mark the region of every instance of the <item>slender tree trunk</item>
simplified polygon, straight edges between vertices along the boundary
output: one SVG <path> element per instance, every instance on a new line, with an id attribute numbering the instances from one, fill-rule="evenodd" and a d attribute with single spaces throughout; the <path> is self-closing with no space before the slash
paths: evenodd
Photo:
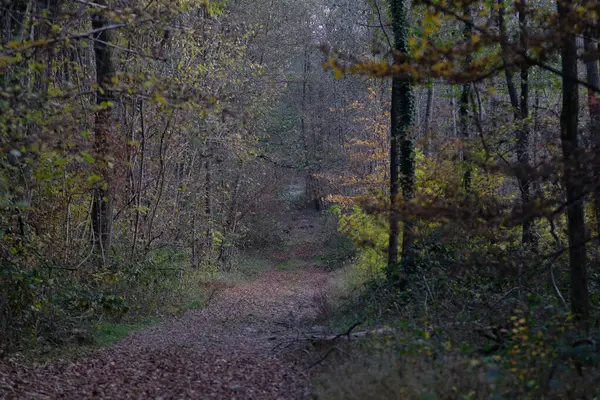
<path id="1" fill-rule="evenodd" d="M 137 181 L 137 185 L 134 184 L 134 187 L 137 186 L 136 191 L 136 208 L 134 228 L 134 235 L 132 245 L 132 256 L 134 256 L 138 238 L 140 225 L 143 185 L 145 169 L 145 157 L 146 145 L 144 107 L 144 103 L 142 99 L 139 106 L 140 108 L 140 132 L 141 136 L 140 141 L 140 161 Z"/>
<path id="2" fill-rule="evenodd" d="M 404 266 L 404 277 L 399 269 L 398 260 L 399 228 L 399 217 L 398 213 L 399 189 L 401 185 L 404 202 L 410 200 L 414 194 L 415 174 L 415 165 L 414 144 L 409 132 L 414 119 L 414 96 L 409 82 L 403 80 L 397 77 L 393 77 L 392 84 L 391 125 L 390 164 L 390 214 L 389 219 L 390 229 L 388 249 L 388 268 L 387 275 L 390 279 L 406 282 L 406 273 L 410 267 L 413 237 L 411 223 L 404 222 L 402 249 L 402 262 Z M 401 54 L 408 54 L 408 42 L 407 38 L 408 26 L 408 8 L 404 0 L 390 0 L 390 6 L 394 36 L 395 51 Z"/>
<path id="3" fill-rule="evenodd" d="M 587 81 L 596 91 L 592 89 L 588 89 L 588 106 L 590 118 L 590 135 L 592 144 L 592 148 L 594 156 L 595 173 L 594 188 L 594 212 L 596 220 L 596 234 L 600 236 L 600 172 L 596 172 L 600 170 L 600 99 L 598 91 L 600 91 L 600 80 L 598 60 L 593 54 L 597 54 L 599 49 L 595 44 L 595 40 L 585 36 L 585 51 L 590 54 L 586 58 L 586 69 Z"/>
<path id="4" fill-rule="evenodd" d="M 518 173 L 517 179 L 521 195 L 521 206 L 523 215 L 522 230 L 522 244 L 537 248 L 537 238 L 534 228 L 534 220 L 529 209 L 531 201 L 533 179 L 527 173 L 529 165 L 529 142 L 530 130 L 528 121 L 529 117 L 529 81 L 528 67 L 526 66 L 521 69 L 520 75 L 521 81 L 521 92 L 519 97 L 514 82 L 513 73 L 505 67 L 505 75 L 514 119 L 519 125 L 515 134 L 517 142 L 516 148 Z M 507 55 L 509 44 L 504 20 L 505 10 L 504 0 L 499 0 L 499 25 L 501 37 L 501 44 L 504 63 L 508 64 Z M 526 0 L 521 0 L 519 13 L 520 31 L 520 45 L 523 51 L 527 51 L 528 45 L 526 29 L 527 25 L 526 14 Z"/>
<path id="5" fill-rule="evenodd" d="M 99 261 L 103 261 L 110 246 L 112 222 L 112 174 L 108 165 L 108 158 L 110 153 L 111 131 L 111 107 L 109 103 L 113 97 L 110 90 L 111 80 L 114 74 L 113 64 L 111 58 L 111 49 L 106 43 L 110 42 L 109 31 L 101 31 L 94 42 L 94 51 L 96 67 L 96 81 L 99 87 L 96 93 L 96 99 L 98 110 L 95 115 L 94 128 L 94 143 L 98 170 L 102 180 L 97 183 L 93 191 L 92 216 L 92 235 L 95 253 L 101 257 Z M 100 29 L 108 23 L 102 14 L 97 14 L 92 17 L 92 29 Z"/>
<path id="6" fill-rule="evenodd" d="M 154 190 L 154 194 L 151 199 L 155 199 L 153 207 L 151 207 L 147 221 L 147 232 L 146 234 L 147 238 L 144 251 L 147 252 L 149 250 L 153 240 L 159 238 L 162 232 L 157 236 L 153 237 L 154 222 L 163 196 L 164 189 L 166 182 L 166 176 L 167 162 L 166 155 L 168 152 L 169 142 L 169 138 L 168 134 L 170 125 L 175 115 L 173 112 L 168 118 L 160 138 L 159 151 L 159 175 Z"/>
<path id="7" fill-rule="evenodd" d="M 465 169 L 463 180 L 464 187 L 467 194 L 471 191 L 472 171 L 469 163 L 468 148 L 466 147 L 469 140 L 469 116 L 468 114 L 469 100 L 471 88 L 471 82 L 465 82 L 462 86 L 459 107 L 459 118 L 460 134 L 465 146 L 462 153 L 462 159 Z M 463 31 L 463 36 L 466 42 L 471 40 L 471 33 L 473 28 L 471 22 L 466 22 Z M 470 18 L 470 6 L 465 6 L 464 15 L 465 13 L 465 18 Z M 466 55 L 465 63 L 467 67 L 471 62 L 471 55 Z"/>
<path id="8" fill-rule="evenodd" d="M 309 132 L 306 121 L 307 107 L 307 100 L 309 88 L 308 85 L 308 74 L 310 70 L 310 57 L 309 48 L 307 45 L 304 50 L 303 76 L 300 127 L 302 136 L 304 151 L 304 160 L 307 170 L 305 179 L 306 183 L 306 192 L 309 202 L 315 210 L 320 211 L 320 204 L 318 192 L 318 181 L 315 176 L 315 165 L 313 156 L 315 148 L 315 141 L 314 130 L 318 128 L 312 122 L 311 126 L 312 136 L 309 140 Z"/>
<path id="9" fill-rule="evenodd" d="M 194 211 L 192 214 L 192 222 L 191 243 L 191 259 L 192 267 L 198 267 L 199 263 L 199 259 L 198 255 L 196 239 L 196 214 Z"/>
<path id="10" fill-rule="evenodd" d="M 213 238 L 212 225 L 212 194 L 211 190 L 212 186 L 212 169 L 210 157 L 208 157 L 205 162 L 205 168 L 206 172 L 205 177 L 205 210 L 206 224 L 205 240 L 206 238 L 205 247 L 206 253 L 209 258 L 212 253 Z"/>
<path id="11" fill-rule="evenodd" d="M 462 85 L 459 109 L 459 120 L 460 132 L 464 145 L 462 152 L 462 159 L 465 169 L 463 177 L 463 183 L 466 194 L 471 191 L 472 172 L 471 168 L 468 164 L 469 160 L 467 145 L 469 137 L 469 118 L 468 113 L 469 97 L 471 85 L 469 82 Z"/>
<path id="12" fill-rule="evenodd" d="M 433 106 L 435 83 L 431 82 L 427 89 L 427 98 L 425 115 L 423 125 L 423 136 L 424 140 L 423 151 L 425 156 L 430 156 L 431 137 L 430 126 L 432 110 Z"/>
<path id="13" fill-rule="evenodd" d="M 235 234 L 237 223 L 238 204 L 239 192 L 241 184 L 242 170 L 243 172 L 244 164 L 241 160 L 237 172 L 233 190 L 230 197 L 230 206 L 228 212 L 224 214 L 226 221 L 223 227 L 228 233 L 232 235 Z M 218 260 L 226 265 L 229 260 L 229 254 L 232 243 L 226 243 L 223 241 L 220 245 Z"/>
<path id="14" fill-rule="evenodd" d="M 399 192 L 399 157 L 398 152 L 399 148 L 398 143 L 399 138 L 394 130 L 395 126 L 393 115 L 392 113 L 392 131 L 390 145 L 390 204 L 389 227 L 388 258 L 388 270 L 387 272 L 388 278 L 397 279 L 399 274 L 397 268 L 398 264 L 399 228 L 399 217 L 397 213 Z M 395 96 L 394 89 L 392 89 L 392 111 L 394 108 L 394 100 Z"/>
<path id="15" fill-rule="evenodd" d="M 517 160 L 519 168 L 521 172 L 519 175 L 519 185 L 521 189 L 523 207 L 525 207 L 522 226 L 522 244 L 532 247 L 537 247 L 537 236 L 534 230 L 534 219 L 528 209 L 532 199 L 532 177 L 528 176 L 527 172 L 529 165 L 529 137 L 530 133 L 529 118 L 529 71 L 528 66 L 524 66 L 521 70 L 520 74 L 521 78 L 521 91 L 519 108 L 521 125 L 517 133 Z M 526 0 L 520 0 L 519 18 L 520 28 L 520 44 L 523 52 L 527 52 L 528 48 L 527 25 L 527 5 Z"/>
<path id="16" fill-rule="evenodd" d="M 456 103 L 455 99 L 454 86 L 450 84 L 449 88 L 450 104 L 452 121 L 451 126 L 451 135 L 453 138 L 457 138 L 458 132 L 456 116 Z"/>
<path id="17" fill-rule="evenodd" d="M 562 68 L 562 109 L 560 121 L 562 149 L 564 160 L 564 176 L 567 199 L 568 232 L 571 280 L 571 311 L 583 324 L 587 329 L 589 318 L 588 276 L 586 263 L 585 226 L 583 196 L 583 187 L 585 183 L 579 154 L 578 135 L 579 105 L 577 77 L 577 53 L 576 36 L 568 32 L 568 13 L 573 4 L 573 0 L 562 0 L 558 3 L 558 11 L 563 33 L 561 56 Z"/>

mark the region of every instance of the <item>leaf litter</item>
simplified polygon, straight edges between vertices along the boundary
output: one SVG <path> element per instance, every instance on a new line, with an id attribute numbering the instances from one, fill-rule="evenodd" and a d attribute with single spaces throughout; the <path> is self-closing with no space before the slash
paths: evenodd
<path id="1" fill-rule="evenodd" d="M 284 271 L 267 271 L 256 281 L 242 283 L 223 289 L 211 305 L 204 309 L 191 310 L 182 316 L 168 319 L 159 324 L 131 334 L 110 348 L 101 349 L 82 359 L 75 361 L 57 361 L 46 365 L 28 366 L 13 362 L 0 362 L 0 398 L 7 399 L 205 399 L 310 399 L 310 385 L 308 372 L 301 362 L 276 349 L 276 343 L 292 339 L 297 336 L 302 328 L 313 321 L 317 313 L 317 300 L 327 288 L 327 272 L 311 267 L 302 267 Z"/>

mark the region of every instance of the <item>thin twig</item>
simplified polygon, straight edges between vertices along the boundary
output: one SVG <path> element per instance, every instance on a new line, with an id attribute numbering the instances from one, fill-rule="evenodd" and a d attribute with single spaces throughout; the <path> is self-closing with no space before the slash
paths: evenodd
<path id="1" fill-rule="evenodd" d="M 564 298 L 559 289 L 554 276 L 553 270 L 553 266 L 554 262 L 558 259 L 561 253 L 557 252 L 555 256 L 549 259 L 546 265 L 546 267 L 549 271 L 551 282 L 555 292 L 565 309 L 568 309 L 568 306 Z M 551 228 L 550 232 L 556 243 L 557 250 L 563 250 L 562 242 L 561 241 L 555 230 L 555 226 L 553 218 L 547 218 Z"/>
<path id="2" fill-rule="evenodd" d="M 143 54 L 137 51 L 126 48 L 95 38 L 90 39 L 94 41 L 105 45 L 123 52 L 132 54 L 145 58 L 149 58 L 155 60 L 166 62 L 168 60 L 165 58 L 163 58 L 152 55 L 147 54 Z"/>
<path id="3" fill-rule="evenodd" d="M 84 0 L 74 0 L 75 2 L 88 6 L 100 9 L 108 9 L 108 6 Z"/>
<path id="4" fill-rule="evenodd" d="M 0 55 L 7 56 L 11 55 L 34 48 L 42 47 L 69 40 L 82 39 L 106 31 L 114 30 L 126 27 L 139 25 L 153 20 L 153 18 L 145 18 L 140 20 L 129 23 L 122 23 L 109 25 L 99 28 L 84 32 L 76 33 L 71 35 L 63 36 L 52 39 L 37 40 L 22 44 L 22 46 L 14 48 L 8 49 L 0 53 Z"/>
<path id="5" fill-rule="evenodd" d="M 386 38 L 386 40 L 391 50 L 395 49 L 385 28 L 382 20 L 381 13 L 377 0 L 373 0 L 373 4 L 377 12 L 379 23 L 382 30 Z"/>

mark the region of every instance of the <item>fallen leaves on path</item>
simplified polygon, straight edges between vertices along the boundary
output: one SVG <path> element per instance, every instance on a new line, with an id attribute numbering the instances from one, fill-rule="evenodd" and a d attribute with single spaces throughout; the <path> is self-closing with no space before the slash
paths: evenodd
<path id="1" fill-rule="evenodd" d="M 110 399 L 303 399 L 309 397 L 309 382 L 306 370 L 273 350 L 274 342 L 295 336 L 304 322 L 309 324 L 316 314 L 315 300 L 326 288 L 327 274 L 314 268 L 301 268 L 291 271 L 268 271 L 259 280 L 230 287 L 221 292 L 213 304 L 206 309 L 190 311 L 183 316 L 169 319 L 157 325 L 131 335 L 111 348 L 100 350 L 81 360 L 74 362 L 61 361 L 38 367 L 28 367 L 12 363 L 0 363 L 0 398 L 13 399 L 82 399 L 87 398 Z"/>

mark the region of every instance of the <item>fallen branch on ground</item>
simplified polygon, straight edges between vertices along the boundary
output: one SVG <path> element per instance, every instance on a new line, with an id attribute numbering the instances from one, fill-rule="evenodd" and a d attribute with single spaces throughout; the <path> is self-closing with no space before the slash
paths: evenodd
<path id="1" fill-rule="evenodd" d="M 293 346 L 294 344 L 301 343 L 311 344 L 315 347 L 322 347 L 331 346 L 339 340 L 343 340 L 350 341 L 354 339 L 359 339 L 374 335 L 386 334 L 395 332 L 395 330 L 391 328 L 383 328 L 361 331 L 353 333 L 351 331 L 363 322 L 357 322 L 351 326 L 344 332 L 339 334 L 331 335 L 303 334 L 301 338 L 300 331 L 296 338 L 278 343 L 273 349 L 274 350 L 281 348 L 281 350 Z"/>
<path id="2" fill-rule="evenodd" d="M 394 333 L 394 330 L 390 328 L 382 328 L 374 330 L 368 330 L 352 333 L 351 333 L 353 329 L 363 322 L 357 322 L 348 328 L 346 332 L 335 335 L 321 336 L 313 335 L 311 345 L 318 347 L 331 347 L 324 355 L 314 362 L 308 367 L 310 369 L 324 361 L 328 356 L 336 350 L 343 353 L 343 351 L 333 344 L 339 339 L 344 339 L 348 341 L 355 339 L 364 338 L 371 335 L 390 333 Z"/>
<path id="3" fill-rule="evenodd" d="M 390 333 L 395 333 L 394 329 L 390 328 L 381 328 L 372 330 L 368 330 L 351 333 L 350 332 L 357 324 L 356 324 L 345 333 L 334 335 L 325 336 L 315 335 L 311 335 L 311 341 L 313 345 L 320 345 L 331 344 L 339 339 L 346 340 L 351 341 L 349 340 L 364 338 L 373 335 L 378 335 Z"/>

